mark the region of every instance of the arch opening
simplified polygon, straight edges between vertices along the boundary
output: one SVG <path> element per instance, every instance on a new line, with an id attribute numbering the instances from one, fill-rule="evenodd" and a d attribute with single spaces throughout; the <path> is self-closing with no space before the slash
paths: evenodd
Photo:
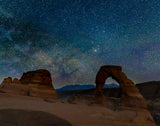
<path id="1" fill-rule="evenodd" d="M 119 83 L 111 77 L 108 77 L 105 81 L 104 87 L 102 88 L 118 88 L 119 87 Z"/>

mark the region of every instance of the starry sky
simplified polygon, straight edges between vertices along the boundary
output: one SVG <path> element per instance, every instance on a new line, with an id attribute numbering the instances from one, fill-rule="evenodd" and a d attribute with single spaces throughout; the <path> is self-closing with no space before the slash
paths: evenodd
<path id="1" fill-rule="evenodd" d="M 53 83 L 56 88 L 70 84 L 94 84 L 96 74 L 101 65 L 118 65 L 122 66 L 124 71 L 130 79 L 137 83 L 154 80 L 160 80 L 160 0 L 0 0 L 0 81 L 2 81 L 4 77 L 8 77 L 8 76 L 20 78 L 23 72 L 39 69 L 46 69 L 51 71 Z M 107 82 L 110 83 L 112 79 Z"/>

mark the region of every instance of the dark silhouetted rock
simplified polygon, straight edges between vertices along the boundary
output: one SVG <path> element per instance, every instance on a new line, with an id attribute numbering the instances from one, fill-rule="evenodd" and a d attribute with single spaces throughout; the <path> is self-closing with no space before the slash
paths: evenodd
<path id="1" fill-rule="evenodd" d="M 21 83 L 24 84 L 37 84 L 49 86 L 53 86 L 52 83 L 51 75 L 49 71 L 42 69 L 41 69 L 34 71 L 30 71 L 26 73 L 23 74 L 20 80 Z"/>

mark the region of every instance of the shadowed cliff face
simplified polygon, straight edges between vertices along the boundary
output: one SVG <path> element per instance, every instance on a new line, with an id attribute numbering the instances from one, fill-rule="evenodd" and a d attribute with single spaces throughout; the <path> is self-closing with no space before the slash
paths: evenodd
<path id="1" fill-rule="evenodd" d="M 128 79 L 126 75 L 122 72 L 122 67 L 118 66 L 105 65 L 107 66 L 102 66 L 98 72 L 96 78 L 96 95 L 99 95 L 96 97 L 99 97 L 102 91 L 102 89 L 104 85 L 105 81 L 108 77 L 112 77 L 114 79 L 119 83 L 121 90 L 121 102 L 122 106 L 131 107 L 143 108 L 147 108 L 147 107 L 146 103 L 143 97 L 140 93 L 138 89 L 136 87 L 132 80 Z M 103 98 L 103 95 L 102 96 Z"/>

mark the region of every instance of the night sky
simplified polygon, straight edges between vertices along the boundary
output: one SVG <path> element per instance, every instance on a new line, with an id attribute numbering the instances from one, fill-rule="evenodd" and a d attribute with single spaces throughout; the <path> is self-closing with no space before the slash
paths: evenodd
<path id="1" fill-rule="evenodd" d="M 20 78 L 24 71 L 25 72 L 38 69 L 46 69 L 51 72 L 54 85 L 57 88 L 69 84 L 94 84 L 95 76 L 101 65 L 119 65 L 123 67 L 123 70 L 127 75 L 132 80 L 136 83 L 154 80 L 160 80 L 160 0 L 0 0 L 0 82 L 5 77 L 11 76 Z"/>

